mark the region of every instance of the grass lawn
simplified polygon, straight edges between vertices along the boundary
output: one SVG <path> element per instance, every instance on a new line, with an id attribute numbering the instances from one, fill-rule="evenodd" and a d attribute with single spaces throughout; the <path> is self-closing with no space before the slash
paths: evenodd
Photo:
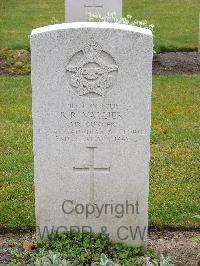
<path id="1" fill-rule="evenodd" d="M 153 82 L 153 106 L 151 150 L 152 154 L 151 160 L 150 215 L 150 223 L 155 225 L 178 224 L 186 225 L 195 223 L 193 216 L 199 213 L 199 195 L 198 186 L 200 182 L 199 175 L 200 142 L 199 129 L 199 118 L 200 120 L 199 108 L 200 90 L 199 92 L 200 76 L 155 76 Z M 0 133 L 1 137 L 0 148 L 0 182 L 1 186 L 0 217 L 0 225 L 11 227 L 25 227 L 34 226 L 35 222 L 34 213 L 33 161 L 32 144 L 31 103 L 31 90 L 30 77 L 6 77 L 0 76 L 0 106 L 1 110 L 0 125 Z"/>
<path id="2" fill-rule="evenodd" d="M 171 50 L 189 50 L 197 48 L 198 44 L 198 21 L 200 9 L 200 0 L 126 0 L 123 1 L 124 5 L 124 14 L 131 14 L 134 18 L 141 19 L 145 19 L 151 23 L 155 24 L 155 33 L 154 31 L 155 45 L 157 47 L 162 51 Z"/>
<path id="3" fill-rule="evenodd" d="M 198 40 L 198 15 L 200 11 L 200 0 L 123 0 L 123 11 L 124 15 L 129 14 L 133 15 L 134 19 L 146 19 L 151 23 L 155 24 L 155 45 L 160 49 L 164 50 L 187 49 L 191 50 L 197 48 Z M 1 0 L 0 5 L 1 14 L 0 21 L 0 37 L 1 35 L 0 47 L 9 48 L 29 48 L 29 36 L 32 29 L 38 27 L 57 22 L 64 22 L 64 0 Z"/>

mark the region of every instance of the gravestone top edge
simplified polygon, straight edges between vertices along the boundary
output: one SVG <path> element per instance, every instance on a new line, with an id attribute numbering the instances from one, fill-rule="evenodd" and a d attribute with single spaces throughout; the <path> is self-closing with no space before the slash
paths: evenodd
<path id="1" fill-rule="evenodd" d="M 32 36 L 43 33 L 48 32 L 60 30 L 74 29 L 89 28 L 107 29 L 111 29 L 122 30 L 127 31 L 134 32 L 146 35 L 153 36 L 152 31 L 148 29 L 130 25 L 116 23 L 102 22 L 75 22 L 71 23 L 66 23 L 50 25 L 38 28 L 32 30 L 31 35 Z"/>

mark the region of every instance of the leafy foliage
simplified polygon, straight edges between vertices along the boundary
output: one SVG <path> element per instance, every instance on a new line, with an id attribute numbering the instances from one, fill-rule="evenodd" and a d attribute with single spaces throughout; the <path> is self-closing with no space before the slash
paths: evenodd
<path id="1" fill-rule="evenodd" d="M 36 259 L 35 266 L 71 266 L 71 263 L 66 261 L 66 260 L 63 259 L 62 261 L 61 256 L 59 253 L 54 254 L 52 251 L 49 251 L 49 254 L 47 256 L 40 258 Z"/>
<path id="2" fill-rule="evenodd" d="M 66 259 L 61 259 L 61 254 L 57 253 L 53 253 L 51 250 L 48 255 L 41 258 L 37 258 L 35 264 L 34 262 L 34 266 L 71 266 L 74 264 L 70 262 L 65 260 Z M 100 260 L 100 266 L 118 266 L 120 265 L 116 264 L 107 258 L 105 254 L 102 254 Z"/>
<path id="3" fill-rule="evenodd" d="M 154 261 L 153 260 L 153 265 L 156 266 L 175 266 L 175 265 L 169 257 L 165 257 L 162 255 L 161 254 L 160 262 Z"/>
<path id="4" fill-rule="evenodd" d="M 105 254 L 102 254 L 101 257 L 100 266 L 117 266 L 117 264 L 116 264 L 112 261 L 107 258 Z"/>
<path id="5" fill-rule="evenodd" d="M 136 20 L 132 21 L 132 19 L 133 19 L 131 15 L 127 15 L 126 17 L 118 17 L 115 12 L 111 12 L 113 13 L 107 13 L 107 15 L 106 16 L 102 16 L 99 14 L 96 15 L 96 14 L 89 13 L 89 21 L 92 22 L 106 22 L 113 23 L 124 24 L 134 26 L 136 26 L 149 29 L 153 32 L 154 26 L 153 24 L 147 24 L 149 23 L 145 20 Z"/>
<path id="6" fill-rule="evenodd" d="M 143 265 L 146 257 L 155 257 L 153 252 L 142 247 L 130 247 L 121 243 L 113 243 L 107 235 L 101 234 L 93 234 L 85 232 L 81 234 L 81 233 L 66 231 L 62 233 L 55 232 L 51 234 L 45 239 L 37 243 L 38 250 L 37 257 L 47 256 L 50 250 L 54 253 L 58 254 L 62 254 L 62 258 L 67 260 L 73 262 L 74 265 L 84 265 L 94 263 L 99 263 L 100 254 L 106 254 L 101 256 L 101 264 L 106 266 L 113 265 L 110 260 L 107 259 L 107 257 L 119 264 L 126 265 Z"/>

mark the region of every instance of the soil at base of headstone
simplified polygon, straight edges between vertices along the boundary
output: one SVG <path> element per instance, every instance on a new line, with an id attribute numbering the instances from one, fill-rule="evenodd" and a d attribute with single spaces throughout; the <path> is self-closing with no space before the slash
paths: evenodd
<path id="1" fill-rule="evenodd" d="M 154 250 L 159 257 L 160 257 L 162 253 L 163 255 L 168 256 L 172 259 L 176 266 L 200 266 L 200 257 L 197 256 L 200 252 L 200 245 L 194 242 L 193 237 L 198 235 L 199 237 L 200 235 L 200 231 L 195 230 L 193 231 L 171 231 L 165 230 L 163 231 L 154 231 L 150 233 L 149 241 L 148 242 L 148 246 Z"/>
<path id="2" fill-rule="evenodd" d="M 160 74 L 164 75 L 173 74 L 200 74 L 200 53 L 194 52 L 168 52 L 166 53 L 162 53 L 154 56 L 153 65 L 153 74 Z M 30 66 L 30 52 L 26 50 L 15 50 L 0 48 L 0 75 L 25 75 L 30 74 L 31 67 Z"/>
<path id="3" fill-rule="evenodd" d="M 148 247 L 154 250 L 159 257 L 162 254 L 171 258 L 176 266 L 200 266 L 200 260 L 197 256 L 200 251 L 200 246 L 191 239 L 195 236 L 200 236 L 200 230 L 184 231 L 171 231 L 165 230 L 163 231 L 151 231 L 149 235 Z M 7 249 L 11 240 L 12 242 L 20 240 L 23 242 L 25 240 L 31 241 L 32 237 L 32 233 L 19 233 L 1 234 L 0 232 L 0 265 L 5 265 L 12 262 L 13 258 L 12 254 L 8 251 L 1 252 L 1 248 Z M 21 251 L 23 250 L 21 247 Z"/>

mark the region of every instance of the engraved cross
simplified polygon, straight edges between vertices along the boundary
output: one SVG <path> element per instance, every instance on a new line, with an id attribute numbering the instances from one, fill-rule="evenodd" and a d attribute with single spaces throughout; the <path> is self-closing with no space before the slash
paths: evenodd
<path id="1" fill-rule="evenodd" d="M 106 167 L 95 167 L 95 162 L 94 157 L 95 149 L 98 147 L 87 147 L 89 150 L 89 164 L 86 166 L 78 168 L 79 167 L 74 167 L 73 170 L 77 173 L 81 173 L 88 172 L 90 175 L 90 201 L 93 202 L 94 202 L 94 185 L 95 171 L 96 173 L 100 172 L 105 173 L 109 173 L 110 171 L 110 167 L 104 168 Z"/>

